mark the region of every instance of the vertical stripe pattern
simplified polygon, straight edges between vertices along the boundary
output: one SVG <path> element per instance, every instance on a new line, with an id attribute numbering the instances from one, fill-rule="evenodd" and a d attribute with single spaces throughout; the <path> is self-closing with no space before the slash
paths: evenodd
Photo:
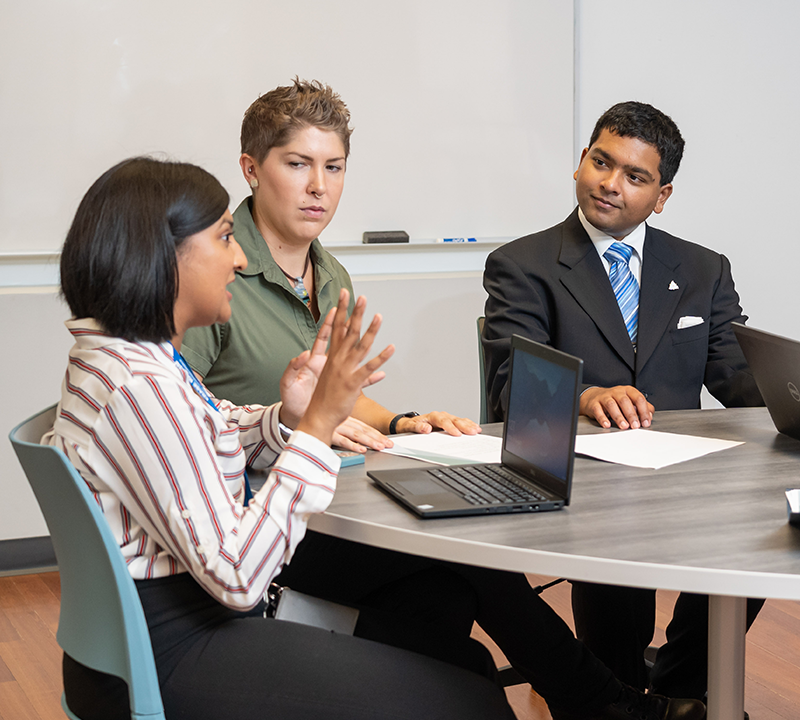
<path id="1" fill-rule="evenodd" d="M 632 247 L 620 242 L 614 242 L 604 254 L 604 258 L 610 263 L 609 278 L 631 341 L 635 345 L 637 341 L 638 329 L 638 318 L 639 286 L 636 279 L 630 270 L 629 263 L 632 253 Z"/>
<path id="2" fill-rule="evenodd" d="M 340 461 L 328 447 L 311 436 L 295 432 L 286 444 L 277 428 L 280 405 L 240 407 L 212 398 L 218 412 L 192 386 L 183 370 L 174 364 L 171 344 L 134 343 L 105 335 L 94 321 L 85 319 L 67 322 L 77 344 L 72 348 L 54 428 L 42 441 L 61 448 L 86 481 L 120 545 L 134 579 L 156 578 L 187 571 L 213 596 L 227 606 L 242 609 L 254 606 L 305 534 L 308 515 L 325 510 L 333 496 Z M 270 474 L 247 508 L 242 505 L 245 464 Z"/>

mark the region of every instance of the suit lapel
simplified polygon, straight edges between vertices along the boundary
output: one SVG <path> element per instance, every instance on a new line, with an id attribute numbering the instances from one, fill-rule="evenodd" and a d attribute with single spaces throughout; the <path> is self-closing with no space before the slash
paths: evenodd
<path id="1" fill-rule="evenodd" d="M 591 317 L 599 331 L 627 365 L 634 370 L 635 354 L 607 274 L 593 244 L 580 223 L 576 210 L 564 224 L 559 262 L 571 269 L 560 278 L 562 284 L 586 313 Z"/>
<path id="2" fill-rule="evenodd" d="M 641 371 L 663 337 L 669 331 L 668 324 L 673 315 L 684 290 L 684 278 L 678 271 L 680 260 L 665 242 L 659 240 L 648 225 L 646 232 L 642 265 L 642 279 L 640 292 L 637 373 Z"/>

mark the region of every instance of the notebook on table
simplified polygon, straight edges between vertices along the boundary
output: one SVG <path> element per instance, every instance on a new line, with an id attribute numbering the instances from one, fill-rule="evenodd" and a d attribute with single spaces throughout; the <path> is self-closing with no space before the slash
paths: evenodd
<path id="1" fill-rule="evenodd" d="M 569 504 L 570 497 L 583 360 L 514 334 L 511 341 L 508 400 L 500 463 L 369 471 L 369 475 L 380 488 L 401 504 L 423 518 L 453 516 L 557 510 Z"/>
<path id="2" fill-rule="evenodd" d="M 793 438 L 800 439 L 800 342 L 759 330 L 737 323 L 732 323 L 733 329 L 777 430 Z"/>

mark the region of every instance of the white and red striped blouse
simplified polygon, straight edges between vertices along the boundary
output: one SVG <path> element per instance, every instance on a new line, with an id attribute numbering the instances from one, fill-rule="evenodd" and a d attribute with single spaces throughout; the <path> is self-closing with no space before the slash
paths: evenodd
<path id="1" fill-rule="evenodd" d="M 94 319 L 81 319 L 65 323 L 77 342 L 72 348 L 54 428 L 41 441 L 61 448 L 90 487 L 121 547 L 133 579 L 163 577 L 188 570 L 218 601 L 232 608 L 250 608 L 260 600 L 271 579 L 290 558 L 305 533 L 308 514 L 325 511 L 333 496 L 340 461 L 330 448 L 312 436 L 297 431 L 284 443 L 278 427 L 279 405 L 238 407 L 215 399 L 219 413 L 191 387 L 184 370 L 175 365 L 171 343 L 131 342 L 104 334 Z M 254 468 L 272 468 L 268 479 L 245 510 L 242 506 L 245 464 Z"/>

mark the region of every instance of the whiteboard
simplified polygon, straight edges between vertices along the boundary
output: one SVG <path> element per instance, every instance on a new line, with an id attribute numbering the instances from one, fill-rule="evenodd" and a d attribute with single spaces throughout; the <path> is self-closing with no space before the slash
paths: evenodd
<path id="1" fill-rule="evenodd" d="M 297 76 L 329 83 L 349 105 L 355 130 L 343 202 L 323 241 L 358 243 L 363 231 L 404 229 L 415 239 L 462 235 L 485 237 L 518 236 L 562 220 L 572 206 L 573 4 L 519 0 L 410 0 L 402 3 L 361 0 L 309 0 L 305 3 L 234 0 L 228 2 L 143 0 L 29 0 L 0 3 L 0 218 L 0 254 L 58 250 L 82 194 L 101 173 L 123 158 L 148 152 L 197 163 L 214 173 L 230 192 L 234 207 L 249 191 L 238 169 L 240 121 L 245 109 L 260 94 Z"/>

